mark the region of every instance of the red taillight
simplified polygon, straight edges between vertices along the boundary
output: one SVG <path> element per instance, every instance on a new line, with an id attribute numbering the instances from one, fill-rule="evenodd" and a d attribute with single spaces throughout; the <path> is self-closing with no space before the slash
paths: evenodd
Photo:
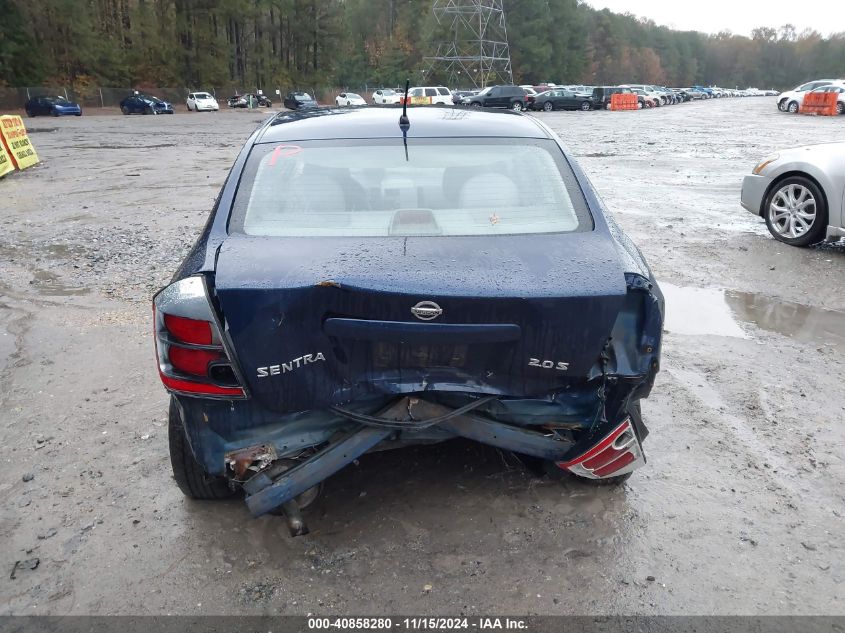
<path id="1" fill-rule="evenodd" d="M 200 383 L 188 380 L 184 380 L 161 374 L 162 383 L 169 389 L 182 393 L 187 393 L 201 395 L 230 396 L 240 398 L 244 398 L 244 392 L 242 388 L 238 387 L 226 387 L 212 384 Z"/>
<path id="2" fill-rule="evenodd" d="M 629 417 L 597 444 L 580 456 L 567 462 L 559 462 L 558 466 L 582 477 L 597 479 L 625 474 L 644 464 L 645 457 Z"/>
<path id="3" fill-rule="evenodd" d="M 622 469 L 636 460 L 636 456 L 630 452 L 626 452 L 620 457 L 604 466 L 593 471 L 593 474 L 598 477 L 605 477 L 614 473 L 618 473 Z"/>
<path id="4" fill-rule="evenodd" d="M 595 456 L 587 460 L 582 462 L 584 467 L 593 470 L 601 468 L 624 454 L 627 449 L 616 450 L 611 446 L 606 449 Z"/>
<path id="5" fill-rule="evenodd" d="M 168 351 L 168 356 L 171 364 L 177 371 L 198 376 L 207 376 L 209 363 L 223 359 L 223 356 L 221 352 L 211 350 L 195 349 L 171 346 Z"/>
<path id="6" fill-rule="evenodd" d="M 166 388 L 177 393 L 213 397 L 243 398 L 247 395 L 240 382 L 235 367 L 224 346 L 217 320 L 209 301 L 204 279 L 197 276 L 180 280 L 163 289 L 154 299 L 154 314 L 156 345 L 160 377 Z"/>
<path id="7" fill-rule="evenodd" d="M 212 341 L 211 323 L 206 321 L 176 316 L 169 314 L 164 314 L 164 324 L 169 333 L 180 341 L 187 343 L 201 345 L 210 345 Z"/>

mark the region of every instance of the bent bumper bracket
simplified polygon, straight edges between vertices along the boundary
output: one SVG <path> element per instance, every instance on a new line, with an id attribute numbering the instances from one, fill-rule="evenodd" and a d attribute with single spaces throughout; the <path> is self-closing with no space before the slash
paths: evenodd
<path id="1" fill-rule="evenodd" d="M 369 450 L 395 431 L 387 429 L 364 427 L 331 444 L 306 461 L 295 467 L 285 471 L 275 479 L 264 472 L 259 473 L 242 485 L 247 494 L 246 503 L 253 516 L 260 516 L 289 501 L 326 479 Z"/>

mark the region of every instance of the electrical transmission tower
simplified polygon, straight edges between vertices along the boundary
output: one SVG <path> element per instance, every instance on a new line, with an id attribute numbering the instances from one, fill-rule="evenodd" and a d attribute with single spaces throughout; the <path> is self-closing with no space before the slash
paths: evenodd
<path id="1" fill-rule="evenodd" d="M 513 80 L 504 9 L 502 0 L 433 0 L 433 11 L 438 24 L 447 27 L 452 40 L 440 42 L 434 56 L 426 58 L 429 74 L 434 73 L 447 75 L 450 85 L 461 87 L 471 85 L 477 89 L 498 83 L 512 84 Z"/>

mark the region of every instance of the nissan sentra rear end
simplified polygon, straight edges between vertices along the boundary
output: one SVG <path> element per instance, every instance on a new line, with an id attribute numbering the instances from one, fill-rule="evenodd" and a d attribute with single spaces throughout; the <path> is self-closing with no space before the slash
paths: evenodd
<path id="1" fill-rule="evenodd" d="M 368 451 L 464 437 L 538 459 L 553 473 L 568 473 L 591 481 L 619 482 L 646 462 L 641 443 L 647 434 L 638 403 L 649 394 L 658 369 L 663 315 L 663 299 L 641 254 L 604 212 L 589 182 L 549 130 L 529 117 L 452 109 L 410 109 L 410 126 L 399 126 L 395 110 L 372 109 L 357 111 L 322 110 L 276 116 L 252 136 L 237 160 L 204 233 L 170 285 L 155 296 L 154 307 L 158 366 L 164 386 L 171 392 L 171 456 L 176 480 L 188 496 L 213 499 L 242 489 L 254 515 L 283 508 L 294 534 L 306 530 L 299 510 L 312 501 L 322 481 Z"/>

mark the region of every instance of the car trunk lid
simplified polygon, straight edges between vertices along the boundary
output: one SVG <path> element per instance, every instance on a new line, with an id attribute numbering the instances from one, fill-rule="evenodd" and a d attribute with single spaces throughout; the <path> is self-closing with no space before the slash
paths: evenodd
<path id="1" fill-rule="evenodd" d="M 625 298 L 626 284 L 611 238 L 596 232 L 496 237 L 297 238 L 230 236 L 220 248 L 214 281 L 225 323 L 251 394 L 268 408 L 282 412 L 323 408 L 375 395 L 436 391 L 461 391 L 523 397 L 544 395 L 575 381 L 583 381 L 595 367 Z"/>

